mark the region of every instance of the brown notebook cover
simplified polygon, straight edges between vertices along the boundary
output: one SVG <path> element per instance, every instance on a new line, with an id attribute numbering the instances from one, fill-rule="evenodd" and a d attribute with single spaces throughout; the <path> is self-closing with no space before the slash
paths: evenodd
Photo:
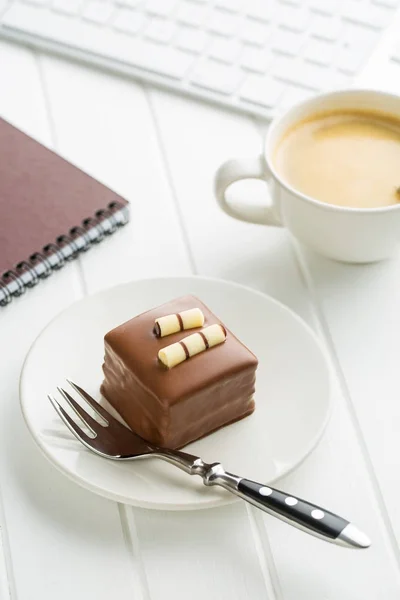
<path id="1" fill-rule="evenodd" d="M 129 220 L 129 210 L 127 201 L 62 158 L 0 118 L 0 305 L 4 306 L 28 287 L 32 287 L 41 278 L 46 277 L 69 260 L 110 234 Z"/>

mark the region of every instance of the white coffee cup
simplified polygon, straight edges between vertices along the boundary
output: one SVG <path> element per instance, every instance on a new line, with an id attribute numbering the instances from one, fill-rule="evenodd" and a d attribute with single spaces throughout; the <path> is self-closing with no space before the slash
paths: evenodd
<path id="1" fill-rule="evenodd" d="M 215 177 L 215 194 L 220 207 L 230 216 L 240 220 L 257 224 L 287 227 L 296 238 L 321 254 L 340 261 L 360 263 L 377 261 L 387 258 L 395 253 L 400 241 L 400 205 L 364 209 L 345 207 L 323 203 L 296 190 L 276 172 L 272 158 L 277 143 L 288 129 L 299 121 L 322 111 L 354 109 L 372 110 L 392 115 L 400 120 L 400 97 L 378 91 L 350 89 L 316 96 L 297 105 L 275 119 L 270 126 L 265 140 L 264 151 L 260 156 L 251 159 L 235 159 L 227 161 L 218 170 Z M 226 190 L 233 183 L 245 179 L 260 179 L 268 182 L 269 191 L 266 206 L 230 205 L 226 198 Z"/>

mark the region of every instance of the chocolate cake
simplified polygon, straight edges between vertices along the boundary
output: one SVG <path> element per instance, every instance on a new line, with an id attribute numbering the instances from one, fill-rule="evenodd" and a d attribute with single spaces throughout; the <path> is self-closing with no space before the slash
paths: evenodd
<path id="1" fill-rule="evenodd" d="M 100 391 L 135 432 L 145 439 L 159 446 L 171 448 L 179 448 L 253 412 L 254 408 L 255 375 L 258 363 L 253 353 L 237 339 L 201 301 L 193 296 L 184 296 L 142 314 L 115 328 L 105 335 L 104 380 Z"/>

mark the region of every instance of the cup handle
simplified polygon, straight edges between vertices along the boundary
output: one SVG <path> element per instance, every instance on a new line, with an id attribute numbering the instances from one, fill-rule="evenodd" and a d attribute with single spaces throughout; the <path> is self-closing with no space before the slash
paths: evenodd
<path id="1" fill-rule="evenodd" d="M 232 184 L 238 181 L 246 179 L 259 179 L 267 183 L 271 177 L 271 173 L 263 156 L 259 155 L 258 157 L 252 158 L 235 159 L 229 160 L 220 166 L 215 175 L 214 186 L 215 195 L 218 203 L 222 210 L 231 217 L 247 222 L 257 224 L 279 226 L 283 226 L 277 215 L 273 199 L 270 194 L 271 204 L 264 206 L 250 205 L 234 207 L 227 202 L 226 195 L 227 188 Z"/>

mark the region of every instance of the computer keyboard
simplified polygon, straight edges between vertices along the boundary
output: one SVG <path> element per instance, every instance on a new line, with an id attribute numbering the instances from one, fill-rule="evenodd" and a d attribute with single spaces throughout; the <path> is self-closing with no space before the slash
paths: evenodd
<path id="1" fill-rule="evenodd" d="M 349 85 L 371 55 L 386 28 L 390 25 L 400 4 L 400 0 L 0 0 L 0 35 L 83 60 L 197 97 L 213 101 L 232 108 L 269 118 L 278 111 L 317 92 Z"/>

